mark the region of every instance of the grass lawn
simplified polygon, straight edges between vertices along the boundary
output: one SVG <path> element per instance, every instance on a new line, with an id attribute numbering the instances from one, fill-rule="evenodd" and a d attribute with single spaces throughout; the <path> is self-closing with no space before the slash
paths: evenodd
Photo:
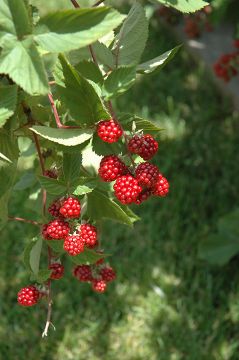
<path id="1" fill-rule="evenodd" d="M 19 288 L 28 281 L 21 259 L 24 237 L 24 227 L 29 225 L 11 223 L 1 236 L 0 287 L 1 295 L 0 360 L 99 360 L 239 360 L 238 326 L 239 322 L 239 283 L 238 258 L 223 268 L 211 267 L 197 258 L 198 245 L 208 231 L 214 231 L 218 218 L 238 205 L 239 156 L 238 152 L 239 134 L 238 114 L 233 113 L 227 100 L 221 97 L 202 66 L 194 64 L 188 54 L 182 49 L 177 57 L 156 76 L 139 79 L 136 86 L 126 95 L 119 99 L 116 105 L 119 111 L 135 112 L 158 122 L 165 129 L 162 133 L 159 152 L 155 162 L 170 180 L 171 190 L 168 198 L 150 201 L 134 210 L 143 218 L 132 230 L 111 222 L 104 225 L 103 244 L 113 255 L 111 261 L 118 274 L 118 280 L 110 286 L 105 295 L 93 294 L 87 284 L 80 284 L 70 276 L 70 264 L 66 264 L 68 276 L 53 285 L 54 298 L 53 319 L 57 332 L 51 331 L 49 338 L 42 340 L 40 336 L 46 316 L 45 304 L 35 308 L 23 309 L 16 305 L 16 294 Z M 150 58 L 176 45 L 176 41 L 158 25 L 151 25 L 150 41 L 144 58 Z M 11 205 L 20 207 L 21 201 L 20 197 Z"/>

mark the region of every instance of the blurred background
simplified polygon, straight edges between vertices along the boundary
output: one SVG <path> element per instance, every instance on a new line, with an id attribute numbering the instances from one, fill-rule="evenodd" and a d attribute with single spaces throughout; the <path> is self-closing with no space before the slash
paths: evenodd
<path id="1" fill-rule="evenodd" d="M 239 183 L 239 115 L 231 96 L 223 94 L 220 88 L 226 89 L 231 79 L 225 82 L 221 78 L 219 88 L 212 68 L 200 58 L 197 62 L 186 44 L 168 65 L 157 75 L 139 78 L 135 86 L 115 104 L 118 111 L 134 112 L 139 115 L 157 121 L 164 130 L 161 134 L 159 152 L 155 160 L 162 172 L 170 180 L 170 193 L 168 197 L 147 202 L 141 206 L 133 208 L 141 218 L 133 230 L 117 224 L 105 223 L 102 242 L 112 255 L 111 264 L 117 271 L 118 278 L 103 295 L 93 294 L 88 284 L 80 284 L 69 276 L 53 284 L 54 300 L 52 317 L 57 331 L 50 330 L 49 338 L 41 340 L 46 314 L 45 304 L 29 309 L 17 306 L 16 294 L 20 287 L 29 281 L 21 257 L 25 235 L 31 225 L 11 222 L 1 233 L 0 262 L 1 321 L 0 326 L 0 359 L 85 360 L 149 360 L 235 360 L 239 359 L 239 274 L 238 270 L 239 256 L 239 216 L 237 211 Z M 174 47 L 186 39 L 199 39 L 207 30 L 199 20 L 200 33 L 192 36 L 191 31 L 175 35 L 175 26 L 181 24 L 185 31 L 188 19 L 172 12 L 170 21 L 162 14 L 166 11 L 147 3 L 147 12 L 150 19 L 150 35 L 143 61 L 152 58 Z M 235 3 L 238 11 L 238 1 L 215 0 L 213 14 L 202 16 L 215 30 L 228 22 L 233 29 L 231 41 L 232 47 L 236 32 Z M 48 1 L 37 0 L 32 1 L 43 13 L 55 8 L 71 8 L 68 0 Z M 17 214 L 21 209 L 23 192 L 19 191 L 11 203 L 11 211 Z M 129 2 L 116 2 L 121 12 L 128 12 Z M 70 274 L 71 270 L 69 262 L 66 271 Z M 232 81 L 238 81 L 235 76 Z"/>

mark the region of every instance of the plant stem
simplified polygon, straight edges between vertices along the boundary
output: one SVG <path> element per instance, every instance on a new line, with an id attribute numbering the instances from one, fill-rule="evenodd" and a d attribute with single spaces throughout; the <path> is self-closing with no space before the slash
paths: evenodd
<path id="1" fill-rule="evenodd" d="M 9 220 L 11 221 L 12 220 L 23 222 L 32 224 L 37 226 L 41 226 L 41 223 L 40 223 L 36 221 L 30 220 L 23 218 L 17 217 L 13 217 L 9 216 L 8 219 Z"/>
<path id="2" fill-rule="evenodd" d="M 94 4 L 93 7 L 97 7 L 98 6 L 106 0 L 100 0 Z"/>
<path id="3" fill-rule="evenodd" d="M 64 126 L 61 123 L 60 118 L 57 111 L 54 101 L 53 97 L 51 93 L 48 93 L 49 102 L 50 102 L 53 112 L 56 123 L 58 128 L 62 128 Z"/>

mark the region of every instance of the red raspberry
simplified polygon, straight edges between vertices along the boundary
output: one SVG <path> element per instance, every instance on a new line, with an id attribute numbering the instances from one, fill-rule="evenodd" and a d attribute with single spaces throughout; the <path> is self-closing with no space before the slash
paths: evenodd
<path id="1" fill-rule="evenodd" d="M 79 265 L 74 268 L 73 273 L 74 277 L 75 277 L 80 281 L 85 282 L 92 281 L 92 274 L 91 267 L 88 265 Z"/>
<path id="2" fill-rule="evenodd" d="M 105 292 L 107 285 L 105 281 L 103 280 L 97 279 L 93 279 L 92 284 L 92 289 L 96 292 L 101 293 Z"/>
<path id="3" fill-rule="evenodd" d="M 154 165 L 148 162 L 145 162 L 138 165 L 135 171 L 136 178 L 138 181 L 139 185 L 144 186 L 148 188 L 151 188 L 156 182 L 160 173 L 159 172 L 158 168 Z"/>
<path id="4" fill-rule="evenodd" d="M 18 292 L 17 299 L 19 304 L 23 306 L 32 306 L 36 304 L 37 304 L 38 300 L 39 300 L 40 294 L 39 290 L 34 286 L 30 286 L 23 288 Z"/>
<path id="5" fill-rule="evenodd" d="M 109 143 L 113 143 L 118 141 L 118 139 L 122 136 L 123 132 L 120 125 L 112 119 L 108 121 L 100 121 L 97 126 L 97 133 L 100 138 L 104 141 Z"/>
<path id="6" fill-rule="evenodd" d="M 61 206 L 61 202 L 59 199 L 55 201 L 49 206 L 48 211 L 53 217 L 60 217 L 61 215 L 59 211 Z"/>
<path id="7" fill-rule="evenodd" d="M 84 251 L 84 242 L 79 235 L 69 235 L 65 238 L 64 245 L 64 250 L 69 253 L 70 256 L 75 256 L 79 254 Z"/>
<path id="8" fill-rule="evenodd" d="M 53 239 L 64 239 L 68 234 L 70 230 L 69 224 L 66 222 L 59 219 L 57 219 L 48 223 L 47 230 L 47 234 Z"/>
<path id="9" fill-rule="evenodd" d="M 127 167 L 117 156 L 113 155 L 109 155 L 102 158 L 98 172 L 102 180 L 108 182 L 116 180 L 118 177 L 124 175 L 128 173 L 128 169 Z"/>
<path id="10" fill-rule="evenodd" d="M 97 231 L 96 227 L 90 224 L 83 224 L 78 227 L 78 228 L 80 236 L 86 246 L 94 247 L 96 245 L 97 239 Z"/>
<path id="11" fill-rule="evenodd" d="M 42 227 L 42 232 L 41 230 L 42 236 L 45 240 L 52 240 L 51 236 L 48 234 L 47 229 L 49 224 L 44 224 Z"/>
<path id="12" fill-rule="evenodd" d="M 116 274 L 112 267 L 108 266 L 106 267 L 105 267 L 100 270 L 100 274 L 102 278 L 102 280 L 106 281 L 107 282 L 113 281 L 116 277 Z"/>
<path id="13" fill-rule="evenodd" d="M 147 200 L 152 194 L 152 190 L 150 189 L 144 189 L 138 196 L 135 202 L 138 206 L 139 205 L 143 202 Z"/>
<path id="14" fill-rule="evenodd" d="M 58 176 L 56 170 L 47 170 L 44 172 L 44 176 L 55 179 L 57 179 Z"/>
<path id="15" fill-rule="evenodd" d="M 239 39 L 235 39 L 233 45 L 234 43 L 234 47 L 239 48 Z"/>
<path id="16" fill-rule="evenodd" d="M 77 218 L 80 216 L 81 208 L 80 203 L 76 198 L 70 197 L 63 202 L 63 203 L 59 211 L 62 216 L 66 218 Z"/>
<path id="17" fill-rule="evenodd" d="M 125 204 L 129 204 L 133 202 L 137 199 L 137 197 L 142 190 L 141 186 L 139 186 L 138 182 L 133 176 L 129 175 L 124 175 L 126 176 L 122 176 L 117 179 L 114 185 L 114 193 L 116 197 L 121 203 Z"/>
<path id="18" fill-rule="evenodd" d="M 97 240 L 94 245 L 87 245 L 88 248 L 93 249 L 99 246 L 99 244 L 98 240 Z"/>
<path id="19" fill-rule="evenodd" d="M 153 188 L 153 195 L 164 197 L 168 194 L 169 190 L 169 184 L 166 178 L 164 177 L 160 174 L 156 183 Z"/>
<path id="20" fill-rule="evenodd" d="M 158 143 L 151 135 L 147 134 L 146 135 L 140 136 L 136 135 L 132 138 L 130 140 L 128 144 L 128 148 L 131 153 L 137 154 L 143 158 L 144 160 L 148 160 L 152 158 L 154 156 L 158 149 Z"/>
<path id="21" fill-rule="evenodd" d="M 64 266 L 59 263 L 54 263 L 49 266 L 50 271 L 51 269 L 52 271 L 52 272 L 50 276 L 50 280 L 51 279 L 57 280 L 62 278 L 64 274 Z"/>

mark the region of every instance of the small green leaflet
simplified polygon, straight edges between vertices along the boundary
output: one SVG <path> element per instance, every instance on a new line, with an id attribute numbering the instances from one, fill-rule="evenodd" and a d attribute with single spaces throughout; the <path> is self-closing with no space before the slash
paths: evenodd
<path id="1" fill-rule="evenodd" d="M 5 32 L 6 33 L 10 33 L 16 36 L 20 39 L 24 36 L 31 33 L 31 28 L 26 6 L 23 0 L 1 0 L 0 5 L 0 12 L 1 16 L 0 25 L 0 34 Z"/>
<path id="2" fill-rule="evenodd" d="M 13 161 L 18 159 L 19 151 L 17 142 L 17 138 L 15 138 L 9 133 L 3 129 L 0 129 L 0 159 L 12 163 Z"/>
<path id="3" fill-rule="evenodd" d="M 102 84 L 104 80 L 103 76 L 99 68 L 94 62 L 90 61 L 83 60 L 76 65 L 75 68 L 81 75 L 87 79 L 92 81 L 97 84 Z"/>
<path id="4" fill-rule="evenodd" d="M 103 90 L 103 95 L 107 101 L 108 99 L 114 98 L 120 95 L 125 92 L 135 83 L 136 77 L 136 70 L 135 66 L 131 66 L 133 67 L 120 67 L 112 71 L 105 81 L 104 83 Z"/>
<path id="5" fill-rule="evenodd" d="M 152 2 L 156 2 L 155 1 L 164 5 L 167 6 L 173 7 L 178 10 L 185 13 L 188 13 L 198 11 L 210 3 L 208 3 L 202 0 L 159 0 L 155 0 Z"/>
<path id="6" fill-rule="evenodd" d="M 39 22 L 35 37 L 36 42 L 44 49 L 51 52 L 66 52 L 84 47 L 95 42 L 97 40 L 120 25 L 125 17 L 115 10 L 108 7 L 97 7 L 99 8 L 83 9 L 62 10 L 55 12 L 53 12 L 41 18 Z"/>
<path id="7" fill-rule="evenodd" d="M 82 161 L 82 157 L 81 154 L 77 153 L 71 154 L 64 153 L 63 156 L 63 167 L 64 183 L 67 184 L 68 189 L 79 177 L 80 175 Z"/>
<path id="8" fill-rule="evenodd" d="M 32 272 L 36 275 L 38 274 L 39 268 L 40 258 L 42 246 L 42 238 L 40 237 L 38 238 L 34 238 L 26 247 L 23 255 L 24 263 L 28 270 Z"/>
<path id="9" fill-rule="evenodd" d="M 137 72 L 140 73 L 145 74 L 149 74 L 157 70 L 161 70 L 175 55 L 178 51 L 180 49 L 181 45 L 178 46 L 151 60 L 148 61 L 137 66 Z"/>
<path id="10" fill-rule="evenodd" d="M 132 126 L 137 131 L 143 130 L 146 134 L 147 133 L 154 135 L 157 135 L 162 129 L 157 126 L 157 124 L 155 124 L 151 121 L 143 119 L 133 114 L 122 114 L 118 117 L 119 121 L 123 126 L 125 130 L 132 131 Z"/>
<path id="11" fill-rule="evenodd" d="M 98 41 L 93 44 L 92 43 L 92 47 L 97 59 L 99 62 L 100 63 L 104 65 L 109 69 L 113 69 L 115 65 L 114 64 L 114 57 L 110 49 L 104 44 Z"/>
<path id="12" fill-rule="evenodd" d="M 46 240 L 48 246 L 50 246 L 53 251 L 58 254 L 60 254 L 64 252 L 63 246 L 64 242 L 63 240 Z"/>
<path id="13" fill-rule="evenodd" d="M 48 140 L 65 146 L 75 146 L 85 142 L 87 140 L 91 138 L 94 131 L 90 129 L 91 130 L 83 129 L 85 130 L 77 129 L 68 129 L 50 128 L 46 126 L 33 126 L 33 127 L 29 129 L 31 130 L 35 133 Z"/>
<path id="14" fill-rule="evenodd" d="M 69 256 L 69 257 L 73 263 L 80 265 L 85 264 L 94 264 L 100 259 L 109 256 L 109 254 L 101 254 L 89 249 L 88 250 L 85 246 L 84 252 L 80 253 L 79 255 L 73 256 Z"/>
<path id="15" fill-rule="evenodd" d="M 93 191 L 97 184 L 95 180 L 91 180 L 88 178 L 80 178 L 78 182 L 78 184 L 80 180 L 80 183 L 75 189 L 73 193 L 75 195 L 79 196 L 87 194 Z"/>
<path id="16" fill-rule="evenodd" d="M 12 85 L 6 86 L 0 85 L 0 127 L 2 127 L 6 122 L 14 113 L 16 107 L 17 99 L 17 85 Z"/>
<path id="17" fill-rule="evenodd" d="M 64 194 L 67 190 L 67 189 L 66 185 L 58 180 L 43 176 L 39 176 L 38 178 L 42 188 L 44 188 L 49 194 L 56 195 L 60 195 Z"/>

